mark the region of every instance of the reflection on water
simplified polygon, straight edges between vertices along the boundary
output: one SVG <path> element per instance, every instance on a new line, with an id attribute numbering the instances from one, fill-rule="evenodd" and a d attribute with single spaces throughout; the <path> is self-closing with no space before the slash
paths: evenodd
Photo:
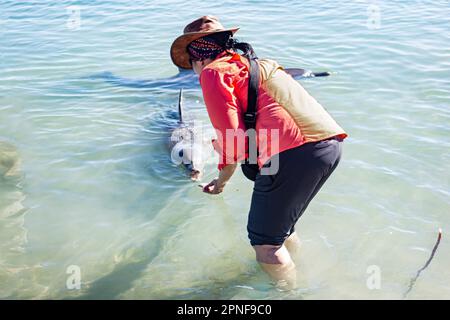
<path id="1" fill-rule="evenodd" d="M 443 238 L 435 259 L 416 283 L 408 298 L 450 298 L 450 258 L 446 233 L 450 228 L 449 124 L 450 78 L 448 19 L 450 9 L 446 1 L 379 1 L 380 19 L 378 27 L 368 23 L 368 1 L 338 1 L 334 3 L 312 0 L 298 2 L 242 1 L 239 16 L 231 2 L 214 3 L 194 2 L 183 18 L 185 3 L 180 1 L 112 1 L 100 2 L 79 1 L 80 21 L 67 8 L 72 1 L 0 2 L 0 298 L 107 299 L 158 298 L 181 299 L 270 299 L 401 298 L 411 279 L 429 256 L 439 226 L 443 228 Z M 186 116 L 200 123 L 210 139 L 212 130 L 195 75 L 179 73 L 170 61 L 169 46 L 185 24 L 205 13 L 219 16 L 225 26 L 239 25 L 238 39 L 252 43 L 259 57 L 276 58 L 284 67 L 333 72 L 330 77 L 300 80 L 307 90 L 320 101 L 350 135 L 339 167 L 297 225 L 303 245 L 297 256 L 299 288 L 291 292 L 278 292 L 257 266 L 245 232 L 252 186 L 238 171 L 221 196 L 213 197 L 203 194 L 170 159 L 168 140 L 177 120 L 178 88 L 184 87 Z M 66 285 L 68 267 L 74 265 L 81 269 L 81 289 L 69 290 Z M 371 291 L 367 285 L 371 265 L 381 270 L 381 287 Z M 218 174 L 214 158 L 206 164 L 203 182 L 207 182 Z"/>

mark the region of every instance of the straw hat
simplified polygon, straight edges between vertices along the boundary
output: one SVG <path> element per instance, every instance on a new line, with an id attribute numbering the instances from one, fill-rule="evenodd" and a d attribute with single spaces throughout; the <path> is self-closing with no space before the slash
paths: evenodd
<path id="1" fill-rule="evenodd" d="M 215 16 L 204 16 L 187 25 L 184 29 L 183 33 L 184 34 L 180 36 L 172 43 L 170 51 L 171 58 L 174 64 L 181 68 L 186 69 L 193 69 L 189 62 L 189 55 L 187 49 L 188 45 L 192 42 L 204 36 L 220 32 L 231 31 L 233 35 L 234 33 L 240 29 L 238 27 L 227 29 L 225 29 Z"/>

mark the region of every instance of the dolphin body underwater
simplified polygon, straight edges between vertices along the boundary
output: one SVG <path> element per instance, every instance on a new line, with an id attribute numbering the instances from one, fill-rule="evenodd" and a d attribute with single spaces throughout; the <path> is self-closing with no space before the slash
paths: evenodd
<path id="1" fill-rule="evenodd" d="M 206 148 L 205 141 L 201 135 L 201 132 L 195 123 L 185 121 L 183 114 L 183 89 L 180 88 L 178 102 L 178 119 L 177 126 L 172 130 L 170 138 L 169 146 L 172 162 L 176 164 L 181 165 L 187 170 L 191 180 L 198 181 L 201 177 L 203 172 L 204 162 L 203 152 Z"/>
<path id="2" fill-rule="evenodd" d="M 188 70 L 179 68 L 179 73 L 176 75 L 171 77 L 158 79 L 131 79 L 117 76 L 112 73 L 108 71 L 92 75 L 87 78 L 92 79 L 98 79 L 103 80 L 108 83 L 117 86 L 119 86 L 140 89 L 174 89 L 178 90 L 183 88 L 186 89 L 194 89 L 199 87 L 198 75 L 195 74 L 192 70 Z"/>
<path id="3" fill-rule="evenodd" d="M 87 78 L 92 79 L 99 79 L 116 86 L 129 87 L 139 89 L 173 89 L 177 90 L 184 89 L 196 89 L 200 87 L 198 75 L 191 70 L 183 69 L 179 68 L 179 73 L 176 75 L 171 77 L 158 79 L 131 79 L 117 76 L 108 71 L 92 75 Z M 297 80 L 309 78 L 329 76 L 331 72 L 313 72 L 309 70 L 298 68 L 286 68 L 284 70 Z"/>
<path id="4" fill-rule="evenodd" d="M 200 180 L 203 173 L 204 161 L 204 156 L 203 152 L 207 147 L 202 137 L 198 137 L 195 126 L 191 123 L 187 123 L 183 116 L 183 110 L 182 101 L 183 89 L 200 89 L 199 76 L 191 70 L 178 68 L 179 73 L 172 77 L 157 79 L 131 79 L 117 76 L 112 73 L 107 71 L 89 76 L 88 79 L 93 80 L 102 80 L 114 86 L 126 87 L 138 89 L 158 89 L 179 90 L 178 109 L 178 123 L 171 133 L 169 145 L 170 155 L 173 163 L 181 165 L 186 169 L 192 181 L 196 181 Z M 318 77 L 325 77 L 332 74 L 329 72 L 313 72 L 309 70 L 298 68 L 285 68 L 284 70 L 296 80 Z"/>

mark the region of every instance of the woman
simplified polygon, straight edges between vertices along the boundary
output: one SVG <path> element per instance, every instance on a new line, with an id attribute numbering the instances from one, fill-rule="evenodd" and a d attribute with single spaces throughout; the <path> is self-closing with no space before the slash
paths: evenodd
<path id="1" fill-rule="evenodd" d="M 348 136 L 315 99 L 310 96 L 297 82 L 280 69 L 276 62 L 271 63 L 276 66 L 271 71 L 264 67 L 261 72 L 262 78 L 258 88 L 256 128 L 258 152 L 258 166 L 261 170 L 256 176 L 247 225 L 248 235 L 262 269 L 276 280 L 281 280 L 291 288 L 295 285 L 295 266 L 291 256 L 299 240 L 293 227 L 310 202 L 339 163 L 341 155 L 342 140 Z M 174 41 L 171 48 L 171 59 L 179 68 L 192 69 L 198 74 L 208 114 L 218 136 L 213 142 L 215 150 L 220 154 L 219 168 L 219 176 L 203 188 L 204 192 L 211 194 L 220 194 L 237 167 L 237 163 L 243 160 L 248 156 L 244 145 L 238 142 L 239 134 L 245 130 L 243 115 L 247 108 L 247 101 L 249 77 L 249 58 L 255 57 L 252 47 L 248 44 L 238 42 L 232 38 L 238 28 L 225 29 L 215 16 L 203 16 L 186 26 L 183 34 Z M 272 174 L 262 174 L 263 168 L 272 163 L 276 157 L 278 166 Z M 243 55 L 238 54 L 237 50 L 243 51 Z"/>

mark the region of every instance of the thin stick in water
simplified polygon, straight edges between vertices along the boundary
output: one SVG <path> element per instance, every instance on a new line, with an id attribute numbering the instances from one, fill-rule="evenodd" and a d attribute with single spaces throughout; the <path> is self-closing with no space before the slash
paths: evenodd
<path id="1" fill-rule="evenodd" d="M 432 252 L 429 258 L 424 266 L 417 272 L 416 276 L 412 279 L 411 279 L 408 290 L 405 293 L 403 298 L 405 298 L 412 289 L 421 272 L 428 267 L 428 266 L 431 262 L 436 252 L 442 237 L 442 230 L 440 227 L 437 240 L 432 250 Z"/>

